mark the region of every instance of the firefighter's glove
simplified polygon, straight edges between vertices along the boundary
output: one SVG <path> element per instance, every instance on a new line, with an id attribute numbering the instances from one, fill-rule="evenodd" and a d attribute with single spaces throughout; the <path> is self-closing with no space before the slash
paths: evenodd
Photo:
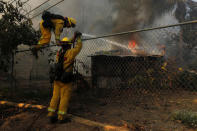
<path id="1" fill-rule="evenodd" d="M 78 38 L 83 35 L 82 34 L 82 33 L 78 31 L 75 31 L 74 36 L 71 41 L 71 43 L 74 43 L 76 40 Z"/>
<path id="2" fill-rule="evenodd" d="M 77 38 L 82 36 L 82 33 L 78 31 L 76 31 L 74 35 L 76 39 Z"/>

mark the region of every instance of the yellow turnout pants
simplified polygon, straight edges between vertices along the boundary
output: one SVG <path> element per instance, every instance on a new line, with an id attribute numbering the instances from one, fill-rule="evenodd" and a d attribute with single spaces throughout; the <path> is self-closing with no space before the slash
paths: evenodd
<path id="1" fill-rule="evenodd" d="M 59 81 L 54 81 L 53 95 L 51 100 L 50 105 L 48 109 L 49 113 L 48 114 L 49 118 L 51 116 L 53 116 L 57 114 L 55 113 L 58 108 L 58 118 L 59 120 L 63 120 L 67 113 L 68 106 L 72 91 L 72 83 L 66 83 L 66 84 Z M 59 109 L 58 107 L 59 105 Z"/>
<path id="2" fill-rule="evenodd" d="M 43 26 L 43 22 L 45 21 L 41 21 L 40 24 L 40 28 L 42 36 L 41 37 L 38 43 L 38 45 L 45 45 L 50 43 L 51 35 L 51 30 L 47 28 L 44 28 Z"/>
<path id="3" fill-rule="evenodd" d="M 42 36 L 41 37 L 38 43 L 38 45 L 46 45 L 50 43 L 51 35 L 51 30 L 47 28 L 44 28 L 43 26 L 43 22 L 45 21 L 41 21 L 40 24 L 40 28 Z M 60 40 L 60 36 L 63 30 L 64 26 L 64 24 L 62 23 L 54 23 L 55 28 L 54 32 L 55 34 L 55 38 L 56 40 Z"/>

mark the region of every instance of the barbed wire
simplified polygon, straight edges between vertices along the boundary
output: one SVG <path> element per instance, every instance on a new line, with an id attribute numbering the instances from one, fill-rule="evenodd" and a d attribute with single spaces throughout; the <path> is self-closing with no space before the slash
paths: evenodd
<path id="1" fill-rule="evenodd" d="M 28 12 L 28 13 L 25 14 L 25 16 L 28 15 L 32 12 L 40 7 L 50 1 L 51 0 L 46 0 L 46 1 L 36 7 Z"/>
<path id="2" fill-rule="evenodd" d="M 10 4 L 14 3 L 16 0 L 11 0 L 8 2 L 12 2 Z"/>
<path id="3" fill-rule="evenodd" d="M 28 9 L 31 10 L 31 6 L 27 3 L 25 5 L 24 4 L 22 9 L 21 9 L 20 13 L 22 13 L 21 11 L 25 11 L 23 13 L 28 13 Z M 27 6 L 28 6 L 28 7 L 27 8 Z M 27 9 L 24 9 L 25 8 Z"/>
<path id="4" fill-rule="evenodd" d="M 59 4 L 65 0 L 62 0 L 49 7 L 43 10 L 48 10 Z M 41 12 L 37 14 L 30 18 L 31 19 L 32 19 L 42 14 L 43 11 L 41 11 Z"/>
<path id="5" fill-rule="evenodd" d="M 27 1 L 23 2 L 23 4 L 25 4 L 31 0 L 25 0 Z"/>

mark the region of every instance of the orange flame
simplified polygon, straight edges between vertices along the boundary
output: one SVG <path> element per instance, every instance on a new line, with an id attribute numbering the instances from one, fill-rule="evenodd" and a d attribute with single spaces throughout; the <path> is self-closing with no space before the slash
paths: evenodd
<path id="1" fill-rule="evenodd" d="M 130 41 L 128 46 L 131 50 L 132 49 L 136 47 L 136 42 L 134 41 Z"/>
<path id="2" fill-rule="evenodd" d="M 135 48 L 136 48 L 136 44 L 137 45 L 135 41 L 129 41 L 128 47 L 132 53 L 136 54 L 136 52 L 137 52 Z"/>

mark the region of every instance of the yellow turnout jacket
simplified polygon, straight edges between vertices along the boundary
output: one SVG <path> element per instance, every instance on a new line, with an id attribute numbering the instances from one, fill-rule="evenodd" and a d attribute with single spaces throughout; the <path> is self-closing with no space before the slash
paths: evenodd
<path id="1" fill-rule="evenodd" d="M 80 51 L 82 47 L 82 45 L 81 38 L 78 38 L 77 41 L 77 43 L 74 48 L 70 49 L 68 49 L 64 55 L 64 60 L 63 65 L 64 63 L 63 67 L 65 71 L 66 68 L 66 72 L 72 72 L 73 66 L 71 66 L 67 69 L 68 66 L 73 63 L 75 58 L 78 54 Z M 64 51 L 62 50 L 58 51 L 58 52 L 56 56 L 56 62 L 58 62 L 59 58 L 60 51 Z"/>

